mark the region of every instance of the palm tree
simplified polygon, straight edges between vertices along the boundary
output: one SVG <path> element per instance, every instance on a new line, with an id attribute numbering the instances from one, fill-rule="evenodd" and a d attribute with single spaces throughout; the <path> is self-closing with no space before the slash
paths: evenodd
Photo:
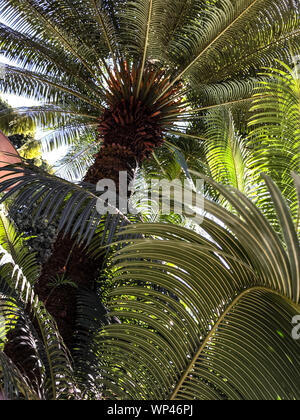
<path id="1" fill-rule="evenodd" d="M 137 399 L 143 400 L 230 399 L 246 399 L 291 400 L 300 398 L 300 363 L 298 334 L 293 334 L 293 320 L 300 310 L 299 244 L 290 211 L 279 190 L 268 176 L 263 176 L 276 210 L 281 233 L 277 234 L 259 209 L 237 189 L 223 186 L 207 179 L 234 207 L 236 215 L 210 200 L 205 201 L 206 215 L 201 226 L 205 234 L 171 224 L 137 224 L 127 227 L 127 233 L 137 237 L 114 254 L 110 271 L 113 285 L 106 301 L 110 316 L 118 316 L 119 323 L 103 326 L 103 310 L 98 299 L 91 304 L 90 295 L 82 293 L 80 301 L 81 315 L 78 320 L 82 328 L 72 363 L 51 317 L 37 298 L 31 285 L 36 275 L 34 266 L 11 229 L 2 229 L 8 222 L 2 216 L 1 237 L 5 249 L 0 248 L 1 255 L 6 254 L 6 258 L 0 260 L 1 290 L 0 313 L 6 321 L 5 328 L 0 330 L 0 340 L 17 324 L 25 332 L 19 341 L 31 349 L 31 362 L 35 361 L 35 381 L 27 376 L 0 350 L 0 388 L 3 398 L 16 399 Z M 31 309 L 38 323 L 34 324 L 24 309 L 25 305 Z M 300 189 L 300 178 L 294 174 L 295 188 Z M 146 236 L 142 241 L 137 234 Z M 43 332 L 39 335 L 35 332 L 39 329 Z M 86 324 L 91 334 L 87 335 Z"/>
<path id="2" fill-rule="evenodd" d="M 293 0 L 221 0 L 208 2 L 203 0 L 141 0 L 116 2 L 91 0 L 80 1 L 50 0 L 42 2 L 35 0 L 0 0 L 0 15 L 6 23 L 0 25 L 0 42 L 6 56 L 16 62 L 17 66 L 5 65 L 5 78 L 0 81 L 0 88 L 5 92 L 26 95 L 44 103 L 38 107 L 18 109 L 17 115 L 2 116 L 3 124 L 15 119 L 15 128 L 24 124 L 38 124 L 53 128 L 54 132 L 48 138 L 49 148 L 64 142 L 70 144 L 78 137 L 92 133 L 94 147 L 99 144 L 94 161 L 85 174 L 84 182 L 94 185 L 103 177 L 118 181 L 119 171 L 128 171 L 130 177 L 134 176 L 135 169 L 151 156 L 155 149 L 175 136 L 202 140 L 200 133 L 186 132 L 187 124 L 194 121 L 207 109 L 244 103 L 252 100 L 252 90 L 256 83 L 256 68 L 270 62 L 279 57 L 284 60 L 291 44 L 296 51 L 300 35 L 298 2 Z M 60 227 L 83 243 L 92 237 L 96 230 L 99 219 L 94 205 L 97 198 L 93 188 L 84 189 L 43 173 L 34 176 L 27 167 L 20 183 L 9 193 L 20 192 L 16 205 L 40 202 L 39 213 L 52 220 L 64 206 Z M 49 277 L 65 273 L 79 286 L 92 288 L 99 261 L 94 262 L 68 237 L 59 236 L 52 256 L 44 268 L 36 289 L 43 302 L 49 295 Z M 67 288 L 64 293 L 58 289 L 47 301 L 47 307 L 54 316 L 68 344 L 74 330 L 75 291 Z M 3 183 L 2 190 L 6 189 L 9 184 Z M 107 233 L 106 224 L 102 232 Z"/>

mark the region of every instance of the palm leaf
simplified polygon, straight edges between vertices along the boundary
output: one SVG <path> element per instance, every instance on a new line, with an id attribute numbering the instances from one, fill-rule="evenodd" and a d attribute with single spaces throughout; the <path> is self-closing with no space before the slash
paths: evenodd
<path id="1" fill-rule="evenodd" d="M 56 323 L 35 294 L 31 284 L 27 279 L 21 267 L 17 264 L 13 258 L 4 248 L 0 247 L 1 258 L 0 265 L 0 273 L 2 280 L 7 283 L 17 298 L 24 305 L 29 307 L 29 311 L 33 313 L 38 325 L 42 339 L 43 344 L 46 357 L 46 365 L 40 366 L 42 376 L 46 382 L 43 385 L 46 399 L 57 399 L 62 394 L 74 386 L 74 381 L 71 364 L 68 353 L 58 331 Z M 11 369 L 15 370 L 12 380 L 4 375 L 4 386 L 11 386 L 15 381 L 19 381 L 24 386 L 26 379 L 20 380 L 20 376 L 17 372 L 12 363 L 3 356 L 1 359 L 1 372 L 10 373 L 8 369 L 10 363 Z M 37 355 L 37 359 L 41 361 L 40 355 Z M 43 371 L 48 372 L 45 378 Z M 24 387 L 24 391 L 28 392 L 28 388 Z M 34 354 L 37 351 L 33 348 Z"/>
<path id="2" fill-rule="evenodd" d="M 110 325 L 104 328 L 98 339 L 105 358 L 101 365 L 108 395 L 115 393 L 126 399 L 299 399 L 299 344 L 291 338 L 291 319 L 299 310 L 299 300 L 296 292 L 300 283 L 300 278 L 291 276 L 294 260 L 263 216 L 258 216 L 253 204 L 235 189 L 229 189 L 208 180 L 234 205 L 239 215 L 230 214 L 224 208 L 206 201 L 207 214 L 202 225 L 208 237 L 180 227 L 165 224 L 137 225 L 127 228 L 127 233 L 144 234 L 148 240 L 132 240 L 128 246 L 121 249 L 114 258 L 117 269 L 115 276 L 115 286 L 109 296 L 108 305 L 111 314 L 123 321 L 121 325 Z M 274 185 L 266 178 L 277 207 L 279 218 L 284 219 L 286 211 L 279 203 L 282 199 Z M 292 249 L 299 251 L 293 225 L 289 223 L 283 227 L 290 231 L 286 238 L 293 243 Z M 277 266 L 266 263 L 277 258 Z M 259 226 L 259 236 L 254 226 Z M 249 252 L 251 247 L 256 252 Z"/>
<path id="3" fill-rule="evenodd" d="M 249 152 L 246 145 L 246 141 L 240 136 L 235 127 L 232 114 L 224 110 L 220 111 L 210 112 L 206 118 L 207 129 L 205 134 L 207 139 L 205 143 L 206 151 L 206 155 L 210 169 L 211 175 L 217 182 L 234 187 L 245 193 L 251 181 L 249 181 L 249 169 L 247 172 L 247 160 L 249 160 Z"/>
<path id="4" fill-rule="evenodd" d="M 299 72 L 297 64 L 293 69 L 283 63 L 279 63 L 281 68 L 274 69 L 268 73 L 269 81 L 263 82 L 259 88 L 259 96 L 262 92 L 265 98 L 256 98 L 252 108 L 253 114 L 249 124 L 251 131 L 251 146 L 253 150 L 250 166 L 258 177 L 261 171 L 265 172 L 273 178 L 279 186 L 285 197 L 288 201 L 293 213 L 294 219 L 296 222 L 298 213 L 297 202 L 297 195 L 291 175 L 292 172 L 299 172 L 300 167 L 299 150 L 299 138 L 300 129 L 299 122 L 300 118 L 299 109 L 300 86 L 299 85 Z"/>
<path id="5" fill-rule="evenodd" d="M 22 267 L 23 271 L 27 278 L 34 283 L 37 278 L 39 274 L 38 269 L 36 264 L 35 255 L 31 253 L 26 245 L 26 238 L 18 235 L 14 226 L 13 222 L 6 216 L 1 211 L 0 216 L 0 241 L 1 247 L 11 254 L 14 260 L 18 266 Z"/>
<path id="6" fill-rule="evenodd" d="M 3 399 L 12 400 L 24 399 L 29 400 L 39 400 L 38 394 L 34 390 L 18 369 L 8 357 L 4 353 L 0 351 L 0 389 L 2 394 Z M 3 388 L 1 385 L 3 383 Z"/>
<path id="7" fill-rule="evenodd" d="M 272 46 L 277 59 L 281 52 L 286 58 L 286 49 L 277 47 L 282 42 L 296 40 L 299 20 L 298 10 L 292 0 L 270 0 L 264 5 L 262 15 L 256 12 L 261 11 L 262 0 L 245 0 L 236 4 L 229 0 L 225 0 L 209 5 L 203 0 L 164 2 L 157 0 L 150 1 L 140 0 L 126 3 L 126 13 L 121 14 L 123 3 L 116 4 L 114 12 L 93 0 L 72 3 L 60 1 L 43 7 L 35 0 L 27 0 L 21 4 L 15 0 L 1 2 L 2 16 L 9 21 L 11 27 L 3 27 L 3 46 L 7 53 L 29 70 L 40 65 L 43 74 L 47 68 L 47 74 L 60 71 L 70 87 L 76 83 L 82 94 L 89 90 L 95 94 L 100 93 L 103 80 L 112 76 L 106 72 L 110 65 L 101 45 L 106 45 L 117 71 L 117 59 L 129 53 L 144 66 L 145 62 L 161 62 L 164 67 L 166 63 L 175 75 L 172 84 L 183 77 L 196 75 L 192 88 L 200 87 L 212 82 L 228 82 L 230 77 L 248 73 L 252 70 L 251 53 L 258 64 L 265 63 L 264 56 L 259 63 L 259 52 Z M 276 20 L 276 30 L 271 31 L 269 21 Z M 119 27 L 115 29 L 116 19 L 111 19 L 110 15 L 121 16 L 118 20 Z M 212 75 L 220 73 L 225 69 L 223 76 L 212 79 Z M 247 66 L 239 59 L 243 51 Z M 23 36 L 26 49 L 19 48 Z M 262 35 L 253 37 L 256 27 Z M 23 81 L 23 86 L 30 84 L 29 79 Z M 99 59 L 103 63 L 104 69 L 99 66 Z M 90 30 L 87 37 L 86 26 Z M 9 89 L 14 89 L 12 82 Z M 142 70 L 139 76 L 141 82 Z M 66 51 L 70 54 L 66 58 Z"/>
<path id="8" fill-rule="evenodd" d="M 34 221 L 40 218 L 49 223 L 59 215 L 60 219 L 58 230 L 63 230 L 65 234 L 69 234 L 73 237 L 77 237 L 78 242 L 82 243 L 91 240 L 103 216 L 97 212 L 97 202 L 102 199 L 96 193 L 95 186 L 86 184 L 83 187 L 67 181 L 29 165 L 9 165 L 4 168 L 16 176 L 12 179 L 8 179 L 4 176 L 0 186 L 0 192 L 7 191 L 2 198 L 2 202 L 6 200 L 14 194 L 14 200 L 11 209 L 13 211 L 23 205 L 27 206 L 29 211 L 34 210 L 35 204 L 39 204 L 34 216 Z M 109 205 L 108 210 L 126 222 L 127 218 L 117 209 Z"/>
<path id="9" fill-rule="evenodd" d="M 103 108 L 99 103 L 85 95 L 83 95 L 79 92 L 70 88 L 66 85 L 61 84 L 61 81 L 48 76 L 30 71 L 7 65 L 4 68 L 4 79 L 1 79 L 1 87 L 5 92 L 25 95 L 33 97 L 38 100 L 42 100 L 55 101 L 59 93 L 66 94 L 72 97 L 77 98 L 90 105 L 98 109 L 102 110 Z"/>

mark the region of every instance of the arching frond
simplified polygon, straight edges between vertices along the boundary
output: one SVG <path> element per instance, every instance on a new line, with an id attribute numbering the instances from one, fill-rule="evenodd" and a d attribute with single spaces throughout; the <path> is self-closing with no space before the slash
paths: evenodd
<path id="1" fill-rule="evenodd" d="M 8 93 L 13 93 L 30 97 L 47 102 L 47 101 L 56 103 L 57 100 L 63 103 L 64 96 L 66 100 L 71 97 L 79 99 L 85 103 L 90 105 L 99 110 L 103 110 L 103 107 L 97 102 L 75 90 L 61 83 L 61 81 L 44 75 L 11 66 L 4 66 L 4 78 L 0 80 L 0 85 L 3 90 Z"/>
<path id="2" fill-rule="evenodd" d="M 40 124 L 55 130 L 44 141 L 49 149 L 64 144 L 81 147 L 74 156 L 75 167 L 83 171 L 82 158 L 90 145 L 99 144 L 96 156 L 84 179 L 90 183 L 75 184 L 23 164 L 4 168 L 18 177 L 9 180 L 0 174 L 0 193 L 5 193 L 3 199 L 13 198 L 15 209 L 25 204 L 30 211 L 36 209 L 33 218 L 49 221 L 59 217 L 61 234 L 56 244 L 52 266 L 56 269 L 61 247 L 76 260 L 72 276 L 80 265 L 88 268 L 89 262 L 81 252 L 75 241 L 91 245 L 87 251 L 100 262 L 114 249 L 116 253 L 108 269 L 113 288 L 106 301 L 110 318 L 121 321 L 112 325 L 92 324 L 91 346 L 82 346 L 93 353 L 86 363 L 96 371 L 87 382 L 97 397 L 133 399 L 299 399 L 299 343 L 291 339 L 291 318 L 300 310 L 299 247 L 295 226 L 296 192 L 299 198 L 299 178 L 294 174 L 295 189 L 290 180 L 286 190 L 282 184 L 289 176 L 283 168 L 297 171 L 296 158 L 278 165 L 273 156 L 284 161 L 290 155 L 284 147 L 278 152 L 279 136 L 285 140 L 291 132 L 294 139 L 286 141 L 292 149 L 297 146 L 298 132 L 277 118 L 289 116 L 294 125 L 299 114 L 294 105 L 299 92 L 294 74 L 275 73 L 286 83 L 277 96 L 277 104 L 262 83 L 255 100 L 271 99 L 263 112 L 272 113 L 270 125 L 273 146 L 265 156 L 254 155 L 259 167 L 275 178 L 288 203 L 269 177 L 254 179 L 260 200 L 251 200 L 242 193 L 248 190 L 248 147 L 235 129 L 236 108 L 243 104 L 247 112 L 253 101 L 253 91 L 258 81 L 263 81 L 257 69 L 278 59 L 286 59 L 289 45 L 298 54 L 300 18 L 299 0 L 88 0 L 0 0 L 0 48 L 14 63 L 5 66 L 0 88 L 4 92 L 26 96 L 44 102 L 42 107 L 12 111 L 2 120 L 7 127 Z M 131 169 L 131 176 L 151 155 L 150 171 L 158 167 L 163 175 L 194 178 L 200 162 L 193 159 L 193 153 L 203 157 L 202 171 L 238 188 L 223 186 L 206 177 L 206 188 L 228 203 L 227 209 L 207 197 L 204 209 L 198 209 L 195 191 L 192 209 L 198 213 L 190 230 L 168 223 L 135 225 L 125 228 L 129 221 L 118 209 L 106 217 L 98 213 L 95 185 L 102 178 L 117 178 L 120 171 Z M 46 390 L 42 397 L 53 399 L 76 394 L 74 376 L 69 356 L 54 320 L 39 301 L 24 268 L 18 265 L 15 248 L 9 255 L 8 249 L 17 245 L 10 231 L 0 251 L 0 271 L 4 314 L 8 303 L 12 313 L 14 303 L 20 315 L 26 307 L 35 317 L 46 357 L 41 359 L 41 378 Z M 12 398 L 19 392 L 26 398 L 34 397 L 16 370 Z M 215 118 L 204 136 L 203 115 L 208 111 Z M 0 358 L 0 374 L 14 370 L 8 359 Z M 46 303 L 49 280 L 46 273 L 39 291 Z M 83 308 L 98 295 L 86 296 L 80 291 L 79 306 Z M 23 323 L 29 341 L 35 342 L 30 322 Z M 80 272 L 80 284 L 97 284 L 97 278 L 88 279 Z M 89 317 L 99 322 L 101 305 L 92 304 L 99 309 Z M 254 128 L 263 124 L 266 114 L 253 120 Z M 0 331 L 1 341 L 10 326 L 6 324 Z M 272 170 L 264 170 L 266 161 L 271 161 Z M 288 90 L 292 100 L 282 101 Z M 40 357 L 40 349 L 34 348 L 34 357 Z M 254 139 L 250 151 L 257 150 Z M 171 165 L 163 165 L 171 155 Z M 255 132 L 253 139 L 264 136 Z M 156 151 L 164 142 L 166 148 Z M 73 173 L 67 161 L 68 174 Z M 89 133 L 87 144 L 82 139 Z M 112 244 L 119 232 L 119 241 Z"/>
<path id="3" fill-rule="evenodd" d="M 291 207 L 296 225 L 299 223 L 299 212 L 297 200 L 297 195 L 291 175 L 292 171 L 300 173 L 300 111 L 299 107 L 300 89 L 299 67 L 296 62 L 293 69 L 283 63 L 279 63 L 280 65 L 277 69 L 273 69 L 268 72 L 269 81 L 261 83 L 259 96 L 263 92 L 264 98 L 257 97 L 252 107 L 253 114 L 249 124 L 251 131 L 250 135 L 251 137 L 252 157 L 250 166 L 258 178 L 261 171 L 267 173 L 276 181 Z"/>
<path id="4" fill-rule="evenodd" d="M 108 305 L 111 314 L 118 317 L 123 322 L 119 325 L 106 326 L 98 339 L 99 351 L 104 357 L 101 363 L 106 395 L 114 394 L 123 399 L 235 399 L 299 399 L 299 343 L 291 337 L 291 319 L 299 310 L 300 271 L 295 256 L 299 259 L 299 245 L 287 206 L 271 180 L 265 177 L 283 228 L 286 233 L 284 244 L 254 205 L 237 190 L 212 183 L 234 206 L 238 214 L 234 215 L 212 202 L 206 201 L 206 216 L 201 226 L 207 232 L 204 236 L 177 226 L 165 224 L 136 225 L 128 228 L 127 233 L 144 234 L 148 240 L 133 240 L 118 252 L 114 259 L 117 268 L 114 280 L 115 286 L 109 296 Z"/>
<path id="5" fill-rule="evenodd" d="M 65 29 L 62 25 L 58 25 L 55 20 L 51 5 L 44 9 L 40 3 L 34 0 L 25 0 L 22 2 L 9 1 L 4 4 L 0 10 L 4 18 L 9 15 L 10 22 L 17 17 L 18 21 L 18 25 L 14 25 L 16 28 L 24 26 L 30 22 L 31 26 L 31 37 L 36 36 L 44 38 L 48 36 L 57 44 L 61 44 L 75 59 L 79 61 L 84 68 L 93 76 L 96 74 L 91 64 L 86 60 L 86 56 L 88 56 L 89 50 L 83 43 L 79 43 L 77 39 L 70 32 L 66 33 Z"/>
<path id="6" fill-rule="evenodd" d="M 270 44 L 271 40 L 278 39 L 284 31 L 287 37 L 290 32 L 299 26 L 299 16 L 296 3 L 292 0 L 278 1 L 247 0 L 238 2 L 233 2 L 229 0 L 224 0 L 212 5 L 195 17 L 193 24 L 183 28 L 182 32 L 174 42 L 170 44 L 170 50 L 176 53 L 178 60 L 185 62 L 175 80 L 181 78 L 187 74 L 194 76 L 198 75 L 199 79 L 207 77 L 206 81 L 211 79 L 211 75 L 229 62 L 234 63 L 242 73 L 244 63 L 239 59 L 242 51 L 249 53 L 249 49 L 256 50 Z M 269 23 L 274 20 L 277 25 L 276 30 L 271 33 Z M 231 77 L 229 68 L 224 79 Z"/>
<path id="7" fill-rule="evenodd" d="M 205 143 L 206 155 L 210 169 L 211 175 L 216 181 L 226 185 L 230 185 L 236 188 L 242 192 L 247 192 L 251 186 L 249 176 L 248 159 L 249 161 L 249 151 L 246 144 L 248 142 L 240 136 L 236 130 L 232 115 L 229 111 L 211 111 L 206 118 L 207 126 L 207 130 L 205 134 L 208 140 Z"/>
<path id="8" fill-rule="evenodd" d="M 83 179 L 86 172 L 93 162 L 93 157 L 99 146 L 97 142 L 85 145 L 83 140 L 81 136 L 79 139 L 79 144 L 74 144 L 64 157 L 64 158 L 60 160 L 56 166 L 55 170 L 55 174 L 61 177 L 70 181 L 78 180 Z"/>
<path id="9" fill-rule="evenodd" d="M 0 350 L 0 388 L 1 396 L 3 400 L 17 400 L 21 399 L 32 400 L 39 400 L 39 396 L 31 386 L 11 360 Z"/>
<path id="10" fill-rule="evenodd" d="M 0 274 L 2 281 L 8 285 L 12 293 L 24 306 L 19 308 L 24 311 L 24 307 L 28 307 L 33 314 L 38 325 L 40 332 L 45 354 L 45 364 L 40 366 L 43 391 L 46 399 L 57 399 L 65 392 L 75 386 L 74 378 L 72 376 L 72 368 L 68 353 L 58 331 L 57 326 L 55 322 L 45 308 L 43 304 L 38 299 L 31 284 L 27 279 L 21 266 L 17 264 L 12 255 L 0 246 L 1 261 L 0 262 Z M 30 387 L 26 386 L 27 382 L 26 378 L 19 373 L 17 369 L 9 359 L 0 352 L 0 377 L 1 381 L 0 388 L 4 385 L 4 390 L 16 383 L 12 392 L 18 392 L 28 399 L 32 398 L 30 392 Z M 41 354 L 36 354 L 40 364 L 42 363 Z M 6 396 L 13 399 L 14 396 L 5 392 Z M 35 354 L 38 350 L 33 347 L 32 350 Z M 13 378 L 6 376 L 11 374 L 13 369 Z M 18 255 L 16 248 L 12 253 Z M 14 302 L 18 306 L 18 301 Z M 21 386 L 20 390 L 17 385 Z M 34 399 L 38 399 L 36 395 Z M 46 371 L 46 376 L 43 375 Z"/>
<path id="11" fill-rule="evenodd" d="M 26 239 L 18 235 L 15 228 L 12 220 L 10 220 L 1 210 L 0 215 L 0 244 L 13 258 L 16 264 L 21 267 L 23 271 L 26 276 L 33 284 L 37 279 L 39 273 L 35 258 L 35 255 L 30 252 L 26 244 Z"/>
<path id="12" fill-rule="evenodd" d="M 88 0 L 89 5 L 90 3 L 92 13 L 95 21 L 99 24 L 101 31 L 103 34 L 104 41 L 110 53 L 112 59 L 116 69 L 117 67 L 116 62 L 117 54 L 116 48 L 117 50 L 117 41 L 116 28 L 114 28 L 113 24 L 109 15 L 106 10 L 102 6 L 102 2 L 98 2 L 95 0 Z"/>
<path id="13" fill-rule="evenodd" d="M 38 204 L 37 210 L 34 216 L 34 220 L 40 217 L 44 220 L 50 222 L 59 215 L 60 219 L 59 230 L 63 230 L 65 234 L 76 237 L 79 242 L 84 242 L 89 243 L 104 215 L 99 213 L 97 205 L 99 201 L 103 200 L 96 191 L 95 186 L 85 184 L 84 187 L 67 181 L 43 171 L 41 169 L 28 165 L 11 165 L 4 168 L 17 176 L 12 179 L 2 179 L 0 189 L 0 193 L 8 190 L 2 198 L 2 201 L 13 195 L 14 199 L 12 206 L 12 210 L 22 205 L 26 205 L 29 211 L 33 210 L 36 204 Z M 118 209 L 108 204 L 108 211 L 121 217 L 126 219 Z"/>
<path id="14" fill-rule="evenodd" d="M 61 45 L 57 45 L 55 51 L 52 47 L 51 44 L 44 40 L 33 38 L 25 33 L 17 31 L 6 25 L 2 24 L 0 26 L 0 40 L 5 56 L 22 67 L 25 67 L 38 73 L 56 76 L 62 71 L 72 84 L 84 83 L 89 79 L 89 86 L 96 86 L 95 82 L 79 64 L 71 61 L 68 55 Z"/>
<path id="15" fill-rule="evenodd" d="M 217 108 L 222 106 L 231 108 L 235 106 L 242 107 L 244 103 L 249 106 L 252 103 L 254 94 L 259 82 L 263 80 L 262 76 L 255 78 L 247 78 L 247 80 L 239 79 L 211 84 L 200 84 L 192 91 L 191 95 L 196 95 L 198 99 L 197 106 L 192 108 L 191 113 L 205 111 L 213 108 Z"/>
<path id="16" fill-rule="evenodd" d="M 67 124 L 64 126 L 59 126 L 52 131 L 48 134 L 46 134 L 39 140 L 42 144 L 43 149 L 45 152 L 49 152 L 55 149 L 58 149 L 62 146 L 73 146 L 78 143 L 79 139 L 85 136 L 89 136 L 90 137 L 95 133 L 97 126 L 95 123 L 88 123 L 79 121 L 78 124 L 75 119 L 74 123 Z"/>
<path id="17" fill-rule="evenodd" d="M 47 127 L 48 130 L 54 129 L 58 127 L 63 127 L 67 125 L 85 123 L 90 124 L 94 119 L 94 121 L 98 120 L 98 116 L 93 116 L 91 112 L 85 115 L 83 110 L 79 111 L 75 109 L 73 111 L 71 107 L 65 110 L 62 106 L 46 105 L 45 106 L 25 107 L 7 109 L 0 112 L 0 126 L 2 130 L 10 134 L 26 132 L 27 131 L 33 131 L 38 126 L 42 126 Z"/>
<path id="18" fill-rule="evenodd" d="M 10 0 L 0 2 L 2 16 L 9 24 L 0 26 L 0 42 L 7 55 L 22 66 L 22 73 L 7 69 L 11 80 L 2 86 L 11 93 L 22 93 L 54 103 L 65 101 L 67 93 L 81 102 L 91 105 L 101 113 L 104 98 L 101 91 L 112 77 L 111 64 L 112 59 L 117 78 L 122 66 L 120 61 L 126 56 L 140 63 L 141 70 L 137 80 L 137 91 L 139 91 L 145 65 L 150 63 L 165 69 L 174 75 L 172 84 L 182 79 L 188 85 L 206 90 L 206 85 L 218 84 L 219 91 L 236 95 L 235 99 L 229 99 L 228 94 L 223 102 L 241 99 L 239 89 L 248 85 L 243 79 L 254 74 L 252 66 L 266 64 L 266 57 L 271 50 L 273 58 L 286 57 L 286 42 L 293 44 L 297 38 L 299 27 L 299 11 L 295 0 L 244 0 L 240 2 L 224 0 L 207 4 L 204 0 L 182 1 L 143 0 L 116 2 L 113 9 L 107 3 L 93 0 L 72 2 L 50 1 L 43 5 L 35 0 Z M 206 107 L 214 103 L 213 90 L 208 87 Z M 166 92 L 167 85 L 161 92 L 162 97 Z M 62 76 L 59 84 L 56 79 L 58 75 Z M 242 80 L 235 85 L 237 77 Z M 46 75 L 53 80 L 44 80 Z M 97 103 L 97 95 L 101 103 Z"/>

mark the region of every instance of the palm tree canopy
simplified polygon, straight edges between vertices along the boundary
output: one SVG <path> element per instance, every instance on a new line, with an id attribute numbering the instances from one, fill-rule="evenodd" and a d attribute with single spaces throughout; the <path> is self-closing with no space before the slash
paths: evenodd
<path id="1" fill-rule="evenodd" d="M 117 102 L 123 99 L 129 100 L 132 93 L 137 100 L 150 104 L 165 134 L 170 130 L 185 132 L 186 123 L 204 109 L 223 103 L 239 103 L 250 99 L 254 83 L 255 69 L 268 64 L 277 58 L 286 59 L 288 52 L 288 47 L 292 45 L 296 52 L 300 37 L 298 0 L 221 0 L 208 2 L 203 0 L 143 0 L 114 2 L 93 0 L 73 1 L 1 0 L 0 13 L 5 22 L 0 25 L 0 43 L 5 55 L 17 64 L 5 66 L 6 77 L 1 81 L 1 89 L 7 92 L 25 95 L 43 102 L 43 106 L 20 110 L 17 126 L 29 121 L 57 129 L 49 138 L 50 146 L 55 140 L 67 142 L 88 132 L 95 133 L 104 110 L 112 106 L 112 96 Z M 174 110 L 169 106 L 176 98 L 181 97 L 182 109 L 178 103 Z M 135 78 L 135 89 L 127 83 L 130 75 Z M 180 116 L 180 124 L 174 127 L 176 109 Z M 152 87 L 154 97 L 150 97 L 147 85 Z M 197 105 L 193 110 L 188 106 L 196 101 Z M 4 125 L 7 117 L 1 116 L 1 120 Z M 177 94 L 170 89 L 177 86 Z"/>

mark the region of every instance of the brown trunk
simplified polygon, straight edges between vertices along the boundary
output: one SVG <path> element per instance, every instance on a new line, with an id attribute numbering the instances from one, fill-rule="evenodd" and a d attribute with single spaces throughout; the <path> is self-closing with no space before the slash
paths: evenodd
<path id="1" fill-rule="evenodd" d="M 103 179 L 109 179 L 115 182 L 116 186 L 116 190 L 118 191 L 119 177 L 119 173 L 123 171 L 127 172 L 130 178 L 133 176 L 134 170 L 137 164 L 136 157 L 134 153 L 131 150 L 127 149 L 119 144 L 113 144 L 111 145 L 103 145 L 99 153 L 95 156 L 95 160 L 94 164 L 90 167 L 83 181 L 95 185 L 97 184 L 97 182 Z"/>
<path id="2" fill-rule="evenodd" d="M 83 248 L 78 246 L 73 239 L 68 236 L 64 237 L 63 234 L 59 234 L 54 246 L 52 255 L 44 265 L 38 282 L 34 288 L 39 297 L 44 303 L 47 309 L 56 321 L 60 332 L 67 346 L 71 349 L 73 334 L 75 329 L 76 309 L 76 298 L 77 288 L 67 285 L 65 285 L 54 288 L 49 285 L 58 275 L 63 275 L 76 284 L 78 288 L 92 288 L 98 271 L 100 262 L 92 259 L 86 256 L 86 252 Z"/>

